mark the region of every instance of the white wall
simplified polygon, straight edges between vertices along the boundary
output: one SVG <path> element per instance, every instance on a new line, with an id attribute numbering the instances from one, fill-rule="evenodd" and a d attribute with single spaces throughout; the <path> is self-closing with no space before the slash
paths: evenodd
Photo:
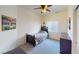
<path id="1" fill-rule="evenodd" d="M 77 32 L 78 34 L 77 29 L 77 11 L 75 11 L 75 5 L 73 6 L 74 5 L 70 6 L 69 5 L 68 12 L 68 18 L 71 17 L 71 30 L 68 29 L 68 33 L 72 41 L 72 53 L 77 53 Z"/>
<path id="2" fill-rule="evenodd" d="M 71 30 L 69 30 L 69 27 L 67 29 L 68 29 L 68 33 L 71 39 L 73 39 L 73 6 L 70 6 L 68 7 L 68 17 L 67 17 L 69 19 L 69 17 L 71 18 Z M 68 20 L 69 21 L 69 20 Z M 68 23 L 69 23 L 69 22 Z"/>
<path id="3" fill-rule="evenodd" d="M 0 6 L 0 53 L 4 53 L 15 48 L 20 45 L 25 43 L 26 41 L 25 42 L 26 36 L 25 38 L 26 33 L 32 34 L 32 35 L 38 32 L 39 32 L 41 23 L 40 16 L 36 14 L 30 10 L 27 10 L 27 8 L 23 8 L 22 6 L 17 7 L 19 6 Z M 1 22 L 1 15 L 5 15 L 10 16 L 16 18 L 16 29 L 12 30 L 4 31 L 2 33 L 1 29 L 1 25 L 2 27 Z"/>
<path id="4" fill-rule="evenodd" d="M 16 47 L 16 45 L 17 41 L 16 43 L 17 37 L 17 30 L 15 29 L 11 30 L 5 31 L 0 31 L 0 53 L 3 53 L 12 49 Z M 4 15 L 13 17 L 17 19 L 17 6 L 0 6 L 0 30 L 2 26 L 1 21 L 1 15 Z"/>
<path id="5" fill-rule="evenodd" d="M 68 27 L 68 33 L 72 41 L 72 53 L 74 53 L 76 49 L 74 48 L 76 48 L 73 40 L 73 15 L 74 17 L 73 12 L 73 6 L 69 6 L 68 9 L 68 20 L 70 16 L 71 20 L 71 29 L 70 31 Z"/>
<path id="6" fill-rule="evenodd" d="M 44 18 L 44 20 L 46 23 L 47 26 L 48 26 L 48 28 L 49 28 L 48 30 L 49 30 L 49 38 L 51 38 L 51 39 L 57 39 L 57 40 L 60 40 L 60 34 L 61 32 L 66 32 L 67 33 L 67 23 L 69 22 L 67 21 L 67 10 L 61 12 L 58 12 L 58 13 L 50 13 L 50 14 L 44 15 L 45 18 Z M 48 24 L 49 22 L 51 22 L 51 24 Z M 49 28 L 49 26 L 51 26 L 51 28 Z M 50 29 L 50 30 L 49 29 Z"/>
<path id="7" fill-rule="evenodd" d="M 46 24 L 48 22 L 57 22 L 58 24 L 58 32 L 67 32 L 67 11 L 61 11 L 63 12 L 56 13 L 52 13 L 45 16 L 45 20 Z M 53 25 L 52 24 L 52 26 L 53 26 Z"/>
<path id="8" fill-rule="evenodd" d="M 41 19 L 39 15 L 37 14 L 36 14 L 30 10 L 28 10 L 27 6 L 18 6 L 18 22 L 17 20 L 18 27 L 17 25 L 18 29 L 18 37 L 19 41 L 18 39 L 20 45 L 21 44 L 27 42 L 25 41 L 26 37 L 26 35 L 25 37 L 26 33 L 32 34 L 32 35 L 38 32 L 39 32 L 41 24 L 41 20 L 39 19 Z M 24 7 L 25 7 L 25 8 L 24 9 Z"/>

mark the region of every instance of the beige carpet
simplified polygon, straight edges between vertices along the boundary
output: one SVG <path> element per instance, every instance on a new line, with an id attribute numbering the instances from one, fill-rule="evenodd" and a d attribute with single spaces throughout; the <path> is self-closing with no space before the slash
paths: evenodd
<path id="1" fill-rule="evenodd" d="M 21 45 L 20 48 L 26 53 L 30 51 L 31 50 L 33 49 L 31 48 L 35 48 L 33 46 L 27 43 L 28 44 Z"/>

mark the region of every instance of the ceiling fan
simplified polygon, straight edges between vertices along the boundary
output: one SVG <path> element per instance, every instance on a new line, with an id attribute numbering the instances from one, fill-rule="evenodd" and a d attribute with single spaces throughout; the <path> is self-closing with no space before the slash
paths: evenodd
<path id="1" fill-rule="evenodd" d="M 48 11 L 49 12 L 50 12 L 52 11 L 47 8 L 53 6 L 51 5 L 39 5 L 41 6 L 33 9 L 41 9 L 41 13 L 44 13 Z"/>

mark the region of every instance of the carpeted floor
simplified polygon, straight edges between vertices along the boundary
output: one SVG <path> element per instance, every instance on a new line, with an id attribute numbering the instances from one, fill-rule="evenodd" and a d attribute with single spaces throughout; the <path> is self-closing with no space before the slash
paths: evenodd
<path id="1" fill-rule="evenodd" d="M 12 50 L 5 53 L 3 54 L 25 54 L 25 53 L 22 49 L 18 47 L 19 48 L 16 48 Z"/>
<path id="2" fill-rule="evenodd" d="M 27 54 L 28 51 L 29 53 L 32 49 L 36 48 L 31 45 L 27 43 L 28 44 L 21 45 L 21 46 L 10 51 L 3 54 Z M 54 47 L 49 47 L 54 49 L 52 50 L 56 52 L 54 53 L 58 53 L 59 49 L 59 44 L 56 40 L 52 40 L 52 45 L 53 43 Z M 50 44 L 49 42 L 47 46 Z M 46 46 L 45 44 L 44 46 Z M 43 46 L 43 48 L 44 48 L 44 47 Z M 43 52 L 44 52 L 44 51 L 43 50 Z"/>
<path id="3" fill-rule="evenodd" d="M 38 46 L 34 47 L 32 45 L 28 44 L 23 45 L 21 47 L 24 51 L 25 52 L 31 54 L 29 52 L 30 52 L 36 48 L 39 48 L 37 50 L 39 50 L 38 52 L 39 52 L 39 54 L 47 54 L 47 53 L 53 53 L 56 54 L 57 53 L 59 54 L 60 51 L 59 51 L 60 50 L 59 41 L 58 40 L 52 40 L 52 39 L 49 39 L 51 42 L 48 42 L 48 41 L 44 44 L 42 43 L 42 46 L 41 47 L 38 47 Z M 35 54 L 38 54 L 38 53 L 35 52 Z M 51 50 L 51 51 L 48 51 L 48 50 Z M 40 50 L 42 50 L 41 52 Z M 50 49 L 47 49 L 50 48 Z M 39 45 L 41 45 L 39 44 Z M 51 46 L 53 46 L 51 47 Z M 47 47 L 49 47 L 47 48 Z M 46 48 L 46 49 L 45 48 Z M 36 50 L 35 50 L 36 51 Z M 52 52 L 51 52 L 52 51 Z"/>

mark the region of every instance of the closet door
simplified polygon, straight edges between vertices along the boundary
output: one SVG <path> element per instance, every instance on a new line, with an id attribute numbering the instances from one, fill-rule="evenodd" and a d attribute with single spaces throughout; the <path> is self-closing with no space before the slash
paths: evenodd
<path id="1" fill-rule="evenodd" d="M 79 54 L 79 7 L 77 10 L 77 51 Z"/>
<path id="2" fill-rule="evenodd" d="M 77 53 L 77 10 L 73 9 L 73 35 L 72 39 L 73 37 L 72 42 L 72 53 L 75 54 Z M 75 7 L 75 6 L 74 5 L 74 7 Z"/>

